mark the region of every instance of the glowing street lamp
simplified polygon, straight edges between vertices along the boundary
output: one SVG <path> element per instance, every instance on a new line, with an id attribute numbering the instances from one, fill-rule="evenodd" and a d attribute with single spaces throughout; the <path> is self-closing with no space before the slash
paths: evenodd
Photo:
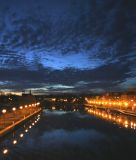
<path id="1" fill-rule="evenodd" d="M 8 111 L 5 109 L 3 109 L 2 112 L 4 115 L 4 128 L 5 126 L 5 113 Z"/>
<path id="2" fill-rule="evenodd" d="M 15 113 L 16 109 L 17 108 L 13 107 L 12 110 L 14 112 L 14 116 L 15 118 Z M 14 120 L 13 123 L 14 125 Z"/>
<path id="3" fill-rule="evenodd" d="M 23 107 L 22 106 L 19 107 L 22 111 Z"/>
<path id="4" fill-rule="evenodd" d="M 25 109 L 26 108 L 29 106 L 25 105 Z"/>
<path id="5" fill-rule="evenodd" d="M 16 108 L 14 107 L 13 106 L 12 111 L 16 111 Z"/>
<path id="6" fill-rule="evenodd" d="M 7 112 L 6 109 L 3 109 L 2 112 L 4 114 Z"/>

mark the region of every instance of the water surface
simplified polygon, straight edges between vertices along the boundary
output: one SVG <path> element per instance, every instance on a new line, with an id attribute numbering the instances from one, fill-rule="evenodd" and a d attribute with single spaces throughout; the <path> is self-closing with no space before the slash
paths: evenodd
<path id="1" fill-rule="evenodd" d="M 126 128 L 121 128 L 117 125 L 94 116 L 86 113 L 75 112 L 55 111 L 44 110 L 42 114 L 39 122 L 31 128 L 31 129 L 28 133 L 24 133 L 24 135 L 18 144 L 14 145 L 15 146 L 10 147 L 8 155 L 2 156 L 3 159 L 10 160 L 119 160 L 135 160 L 136 138 L 136 131 Z M 9 138 L 7 145 L 8 146 L 13 138 Z"/>

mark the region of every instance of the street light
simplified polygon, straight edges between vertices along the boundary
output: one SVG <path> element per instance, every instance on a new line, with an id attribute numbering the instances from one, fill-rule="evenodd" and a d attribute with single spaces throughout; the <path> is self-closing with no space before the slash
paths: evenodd
<path id="1" fill-rule="evenodd" d="M 16 109 L 17 108 L 13 107 L 12 110 L 14 112 L 14 116 L 15 118 L 15 113 Z M 16 121 L 13 121 L 13 125 L 14 123 Z"/>
<path id="2" fill-rule="evenodd" d="M 2 112 L 4 115 L 4 128 L 5 126 L 5 113 L 8 111 L 5 109 L 3 109 Z"/>
<path id="3" fill-rule="evenodd" d="M 29 106 L 25 105 L 25 109 L 26 108 Z"/>
<path id="4" fill-rule="evenodd" d="M 22 111 L 23 107 L 22 106 L 19 107 Z"/>
<path id="5" fill-rule="evenodd" d="M 7 112 L 6 109 L 3 109 L 2 112 L 4 114 Z"/>
<path id="6" fill-rule="evenodd" d="M 16 108 L 14 107 L 13 106 L 12 111 L 16 111 Z"/>

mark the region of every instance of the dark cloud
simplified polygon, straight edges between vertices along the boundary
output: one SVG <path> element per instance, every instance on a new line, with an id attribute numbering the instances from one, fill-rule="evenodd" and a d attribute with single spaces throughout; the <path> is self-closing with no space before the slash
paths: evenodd
<path id="1" fill-rule="evenodd" d="M 136 76 L 135 64 L 136 56 L 136 10 L 135 12 L 136 2 L 133 0 L 130 1 L 126 0 L 69 0 L 38 0 L 40 1 L 32 0 L 27 1 L 25 0 L 18 1 L 18 0 L 9 1 L 11 0 L 0 0 L 0 51 L 0 85 L 1 89 L 21 89 L 34 88 L 43 91 L 69 91 L 67 92 L 74 91 L 88 91 L 96 88 L 104 90 L 113 90 L 117 88 L 124 89 L 123 84 L 127 84 L 128 87 L 135 87 L 133 82 Z"/>

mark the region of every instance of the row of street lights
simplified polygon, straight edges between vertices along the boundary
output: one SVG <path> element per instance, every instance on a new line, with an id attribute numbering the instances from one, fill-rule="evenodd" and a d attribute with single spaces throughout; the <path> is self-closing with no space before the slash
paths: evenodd
<path id="1" fill-rule="evenodd" d="M 21 138 L 22 139 L 25 135 L 25 134 L 29 132 L 29 130 L 37 124 L 40 119 L 40 113 L 37 117 L 36 115 L 36 118 L 34 118 L 33 122 L 25 128 L 24 132 L 21 133 L 17 136 L 19 137 L 15 139 L 14 137 L 14 140 L 12 142 L 13 145 L 17 145 L 17 144 Z M 9 149 L 7 147 L 3 149 L 2 152 L 3 155 L 7 155 L 9 153 Z"/>
<path id="2" fill-rule="evenodd" d="M 19 107 L 20 110 L 24 109 L 22 108 L 35 107 L 40 105 L 40 102 L 38 102 L 34 104 L 25 105 L 24 107 L 22 106 Z M 8 111 L 6 109 L 2 109 L 2 113 L 4 114 Z M 16 111 L 17 109 L 18 108 L 14 107 L 13 106 L 12 111 Z"/>
<path id="3" fill-rule="evenodd" d="M 21 111 L 24 107 L 24 109 L 34 107 L 36 107 L 40 105 L 40 102 L 38 102 L 36 103 L 22 106 L 19 107 L 19 108 Z M 6 116 L 7 110 L 6 109 L 2 109 L 3 118 L 4 128 L 6 125 Z M 15 107 L 13 107 L 12 110 L 14 113 L 16 113 L 17 108 Z M 15 114 L 14 115 L 15 118 Z M 31 114 L 31 111 L 30 112 Z M 24 117 L 25 119 L 25 116 Z M 13 122 L 14 124 L 14 121 Z"/>
<path id="4" fill-rule="evenodd" d="M 136 101 L 134 100 L 129 100 L 131 101 L 125 100 L 127 101 L 117 100 L 102 100 L 90 99 L 86 98 L 85 100 L 86 100 L 88 104 L 97 105 L 104 105 L 105 106 L 116 107 L 114 106 L 118 107 L 119 106 L 121 108 L 125 108 L 132 107 L 134 110 L 136 107 Z"/>

